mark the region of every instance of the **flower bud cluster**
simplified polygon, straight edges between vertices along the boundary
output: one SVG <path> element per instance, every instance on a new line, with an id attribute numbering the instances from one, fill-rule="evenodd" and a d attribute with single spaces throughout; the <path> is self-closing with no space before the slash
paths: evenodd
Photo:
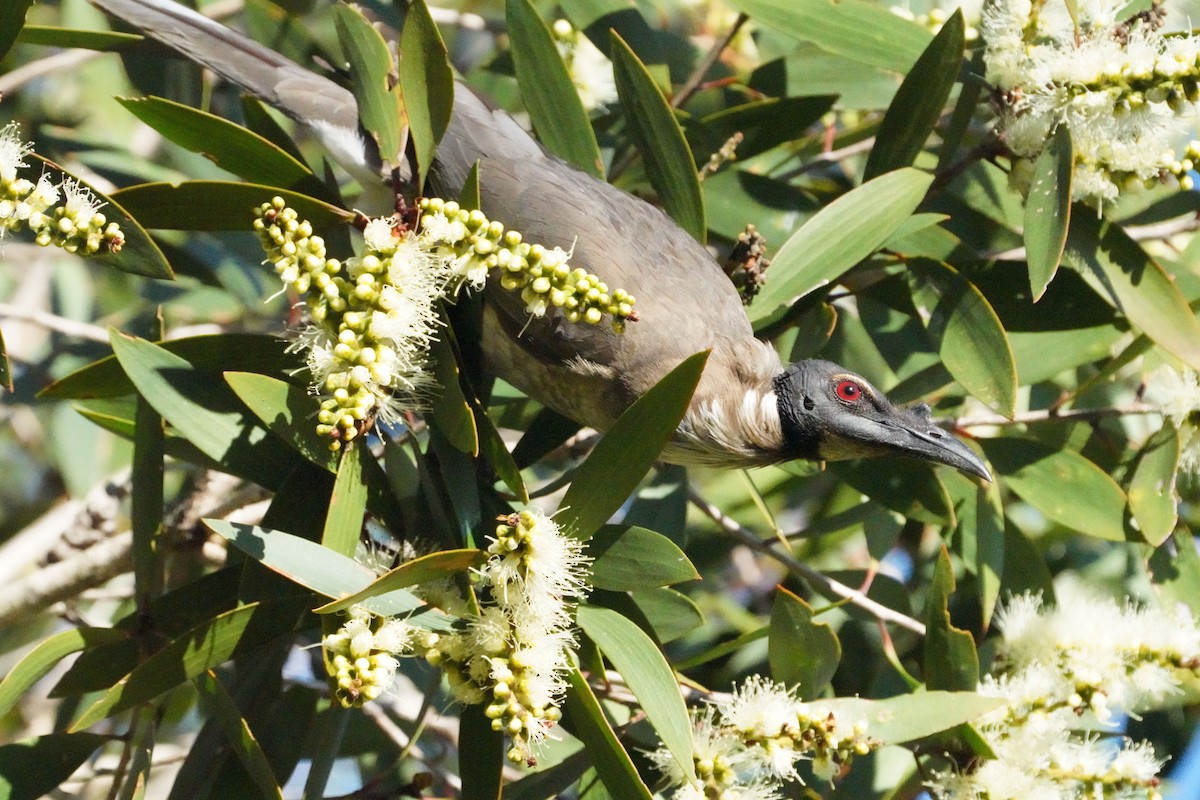
<path id="1" fill-rule="evenodd" d="M 416 408 L 434 382 L 427 370 L 428 349 L 438 323 L 437 303 L 446 293 L 450 278 L 442 263 L 412 231 L 400 231 L 391 219 L 369 220 L 364 231 L 364 255 L 341 261 L 328 257 L 323 239 L 278 196 L 257 208 L 254 226 L 269 260 L 286 286 L 305 299 L 312 325 L 301 334 L 294 348 L 306 352 L 314 390 L 322 397 L 316 433 L 329 437 L 333 451 L 367 431 L 376 418 L 394 422 L 404 408 Z"/>
<path id="2" fill-rule="evenodd" d="M 489 271 L 494 268 L 499 268 L 501 286 L 508 291 L 519 291 L 527 312 L 536 317 L 544 316 L 550 307 L 559 308 L 568 322 L 598 324 L 606 314 L 610 316 L 614 330 L 623 331 L 626 321 L 633 318 L 634 298 L 622 289 L 610 290 L 607 284 L 586 270 L 568 267 L 569 254 L 558 248 L 548 249 L 538 244 L 531 245 L 523 241 L 521 234 L 487 218 L 481 211 L 465 211 L 456 203 L 426 197 L 419 202 L 422 215 L 418 224 L 422 233 L 439 242 L 452 253 L 452 271 L 477 288 L 481 287 Z"/>
<path id="3" fill-rule="evenodd" d="M 27 229 L 33 233 L 35 242 L 41 246 L 57 246 L 71 253 L 86 255 L 119 252 L 124 244 L 124 235 L 117 222 L 109 222 L 100 209 L 103 205 L 90 190 L 68 177 L 56 186 L 45 173 L 35 182 L 18 175 L 18 169 L 29 167 L 22 159 L 32 151 L 32 146 L 22 141 L 17 123 L 12 122 L 0 130 L 0 239 L 7 233 Z"/>
<path id="4" fill-rule="evenodd" d="M 795 765 L 802 759 L 811 759 L 814 775 L 828 782 L 857 755 L 865 755 L 878 745 L 866 736 L 867 724 L 840 719 L 832 710 L 798 700 L 794 691 L 761 677 L 754 675 L 727 697 L 692 712 L 694 752 L 693 761 L 699 785 L 693 784 L 680 768 L 672 753 L 664 747 L 647 755 L 677 788 L 673 800 L 695 797 L 739 797 L 749 790 L 760 792 L 753 796 L 776 796 L 782 784 L 801 780 Z"/>
<path id="5" fill-rule="evenodd" d="M 1038 596 L 1026 595 L 1012 599 L 996 618 L 1003 631 L 996 668 L 979 684 L 979 693 L 1003 699 L 1006 704 L 982 718 L 978 725 L 996 756 L 966 770 L 937 773 L 930 785 L 936 798 L 1083 797 L 1160 800 L 1158 770 L 1162 767 L 1149 743 L 1123 740 L 1118 747 L 1088 731 L 1097 724 L 1110 725 L 1115 713 L 1128 714 L 1159 707 L 1180 688 L 1180 676 L 1187 672 L 1200 676 L 1200 627 L 1189 612 L 1147 609 L 1095 597 L 1069 585 L 1058 590 L 1058 606 L 1046 607 Z"/>
<path id="6" fill-rule="evenodd" d="M 349 618 L 336 633 L 325 636 L 322 643 L 325 651 L 327 667 L 336 685 L 335 696 L 343 707 L 357 707 L 376 698 L 389 687 L 398 666 L 398 657 L 411 653 L 417 630 L 401 620 L 379 617 L 355 605 L 349 611 Z"/>
<path id="7" fill-rule="evenodd" d="M 1018 189 L 1028 191 L 1033 163 L 1056 127 L 1065 123 L 1071 132 L 1075 154 L 1074 198 L 1099 206 L 1123 193 L 1171 179 L 1185 189 L 1193 188 L 1189 173 L 1197 162 L 1195 145 L 1177 156 L 1174 143 L 1191 128 L 1200 91 L 1200 36 L 1164 36 L 1157 31 L 1162 15 L 1139 15 L 1123 21 L 1116 16 L 1127 5 L 1113 0 L 1095 0 L 1079 4 L 1076 21 L 1062 4 L 1004 0 L 986 6 L 983 25 L 988 80 L 994 85 L 1000 113 L 999 132 L 1015 159 L 1010 177 Z"/>
<path id="8" fill-rule="evenodd" d="M 487 560 L 478 572 L 482 609 L 459 633 L 428 636 L 426 660 L 442 668 L 456 697 L 464 703 L 486 703 L 485 713 L 495 730 L 505 732 L 511 743 L 507 756 L 513 762 L 533 762 L 533 751 L 562 716 L 559 707 L 574 641 L 571 629 L 571 602 L 585 596 L 588 562 L 580 541 L 566 536 L 541 512 L 531 509 L 503 518 L 489 547 Z"/>

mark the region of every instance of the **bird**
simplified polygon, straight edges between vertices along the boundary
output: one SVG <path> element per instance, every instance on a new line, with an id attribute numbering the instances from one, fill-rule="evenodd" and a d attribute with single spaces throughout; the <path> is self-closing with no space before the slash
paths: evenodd
<path id="1" fill-rule="evenodd" d="M 519 298 L 487 283 L 482 347 L 486 369 L 536 400 L 583 425 L 605 431 L 636 400 L 685 359 L 704 349 L 710 353 L 689 406 L 662 458 L 673 463 L 714 467 L 756 467 L 798 459 L 829 461 L 894 455 L 946 465 L 987 481 L 992 479 L 986 464 L 968 445 L 932 421 L 928 406 L 898 407 L 863 377 L 829 360 L 808 359 L 785 365 L 773 347 L 755 337 L 739 293 L 710 252 L 657 207 L 578 170 L 546 151 L 527 130 L 461 82 L 456 83 L 450 124 L 439 144 L 428 181 L 435 195 L 455 198 L 478 163 L 481 211 L 532 241 L 572 251 L 571 262 L 634 295 L 638 318 L 620 333 L 601 325 L 573 325 L 553 311 L 531 320 Z M 98 6 L 307 126 L 341 165 L 364 186 L 384 184 L 381 159 L 372 139 L 362 133 L 354 95 L 341 85 L 172 0 L 90 0 Z"/>

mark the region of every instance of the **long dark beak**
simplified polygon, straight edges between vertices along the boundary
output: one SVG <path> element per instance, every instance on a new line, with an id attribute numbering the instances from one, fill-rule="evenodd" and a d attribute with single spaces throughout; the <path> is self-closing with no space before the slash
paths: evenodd
<path id="1" fill-rule="evenodd" d="M 894 408 L 881 417 L 860 417 L 839 420 L 842 435 L 850 435 L 860 444 L 880 455 L 887 454 L 918 459 L 951 466 L 966 474 L 992 481 L 992 475 L 980 457 L 957 437 L 933 423 L 927 406 L 921 405 L 910 408 Z"/>

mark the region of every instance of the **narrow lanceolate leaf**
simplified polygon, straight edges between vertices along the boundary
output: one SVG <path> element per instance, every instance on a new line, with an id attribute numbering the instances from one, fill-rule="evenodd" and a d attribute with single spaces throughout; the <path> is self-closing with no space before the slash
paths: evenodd
<path id="1" fill-rule="evenodd" d="M 625 411 L 579 468 L 560 505 L 563 510 L 558 519 L 565 532 L 581 538 L 588 538 L 617 511 L 636 487 L 674 433 L 687 408 L 708 357 L 707 351 L 688 357 Z"/>
<path id="2" fill-rule="evenodd" d="M 686 231 L 703 244 L 707 232 L 703 200 L 694 159 L 673 111 L 644 66 L 632 49 L 613 32 L 611 52 L 617 89 L 627 122 L 646 164 L 647 173 L 664 209 Z"/>
<path id="3" fill-rule="evenodd" d="M 568 686 L 565 698 L 565 705 L 576 736 L 583 742 L 597 773 L 611 797 L 627 800 L 652 800 L 652 794 L 640 777 L 628 753 L 618 740 L 595 695 L 577 668 L 567 674 Z"/>
<path id="4" fill-rule="evenodd" d="M 80 733 L 54 733 L 27 739 L 0 746 L 0 798 L 7 800 L 30 800 L 47 796 L 73 773 L 98 749 L 112 740 L 110 735 Z"/>
<path id="5" fill-rule="evenodd" d="M 1065 248 L 1071 215 L 1071 198 L 1073 178 L 1073 148 L 1068 126 L 1062 121 L 1035 162 L 1033 177 L 1026 201 L 1024 223 L 1024 238 L 1032 297 L 1035 302 L 1041 298 L 1057 270 Z"/>
<path id="6" fill-rule="evenodd" d="M 17 37 L 17 41 L 23 44 L 37 45 L 67 49 L 86 49 L 100 51 L 120 51 L 129 49 L 144 41 L 145 37 L 139 34 L 107 31 L 77 29 L 43 25 L 26 25 Z M 23 0 L 18 0 L 13 7 L 20 7 Z"/>
<path id="7" fill-rule="evenodd" d="M 343 449 L 340 460 L 322 536 L 322 545 L 327 548 L 344 556 L 353 557 L 361 534 L 367 499 L 367 488 L 363 481 L 363 459 L 373 458 L 365 442 L 358 441 Z"/>
<path id="8" fill-rule="evenodd" d="M 530 0 L 507 0 L 506 14 L 511 43 L 513 60 L 523 102 L 539 139 L 546 148 L 577 168 L 600 179 L 605 177 L 598 144 L 587 113 L 550 31 Z"/>
<path id="9" fill-rule="evenodd" d="M 11 392 L 13 389 L 11 369 L 2 333 L 0 331 L 0 388 L 4 388 Z"/>
<path id="10" fill-rule="evenodd" d="M 828 707 L 841 718 L 864 721 L 867 725 L 866 736 L 883 744 L 897 744 L 922 738 L 958 726 L 1005 704 L 1005 699 L 985 696 L 970 692 L 920 691 L 883 700 L 869 700 L 854 698 L 837 698 L 821 701 L 822 707 Z"/>
<path id="11" fill-rule="evenodd" d="M 31 152 L 27 157 L 44 171 L 56 184 L 69 177 L 91 191 L 102 205 L 101 211 L 109 223 L 117 222 L 123 233 L 125 240 L 120 252 L 93 255 L 88 257 L 91 261 L 136 275 L 173 281 L 174 274 L 163 253 L 147 232 L 115 196 L 107 196 L 86 182 L 66 172 L 59 165 Z"/>
<path id="12" fill-rule="evenodd" d="M 406 134 L 402 124 L 403 106 L 400 95 L 391 85 L 394 73 L 394 67 L 389 49 L 382 35 L 356 10 L 344 4 L 337 4 L 334 9 L 338 38 L 349 64 L 353 81 L 352 88 L 358 107 L 359 117 L 363 127 L 374 137 L 384 162 L 397 167 L 402 163 Z"/>
<path id="13" fill-rule="evenodd" d="M 400 40 L 399 88 L 403 99 L 403 111 L 412 139 L 422 185 L 433 162 L 437 147 L 449 124 L 453 102 L 454 84 L 453 74 L 447 58 L 447 50 L 424 0 L 413 0 L 408 7 Z"/>
<path id="14" fill-rule="evenodd" d="M 936 343 L 943 364 L 968 392 L 1002 415 L 1011 417 L 1015 409 L 1018 378 L 1014 355 L 998 316 L 981 292 L 954 269 L 942 263 L 926 259 L 915 259 L 908 264 L 914 278 L 913 301 L 930 334 Z"/>
<path id="15" fill-rule="evenodd" d="M 207 670 L 196 677 L 196 686 L 207 701 L 210 710 L 224 732 L 229 745 L 259 791 L 261 797 L 282 799 L 282 790 L 267 757 L 233 699 L 212 670 Z"/>
<path id="16" fill-rule="evenodd" d="M 440 392 L 433 402 L 432 413 L 433 421 L 438 429 L 455 448 L 471 456 L 477 456 L 479 451 L 479 437 L 473 412 L 460 384 L 460 372 L 450 334 L 443 333 L 432 344 L 430 350 L 434 363 L 434 374 Z"/>
<path id="17" fill-rule="evenodd" d="M 246 475 L 265 486 L 277 486 L 281 466 L 297 460 L 289 448 L 263 428 L 240 405 L 230 389 L 216 376 L 199 369 L 184 359 L 146 340 L 128 336 L 114 330 L 111 334 L 111 342 L 118 361 L 141 396 L 188 441 L 209 458 L 227 466 L 236 474 Z"/>
<path id="18" fill-rule="evenodd" d="M 276 185 L 285 188 L 293 188 L 305 182 L 307 191 L 320 190 L 320 184 L 307 166 L 271 142 L 244 128 L 220 117 L 163 98 L 116 98 L 122 105 L 142 121 L 185 149 L 202 154 L 223 169 L 251 182 Z"/>
<path id="19" fill-rule="evenodd" d="M 147 228 L 201 231 L 250 231 L 253 218 L 250 210 L 277 195 L 281 197 L 304 218 L 318 228 L 352 221 L 353 213 L 307 195 L 273 186 L 221 181 L 186 181 L 181 183 L 149 183 L 132 186 L 113 193 L 113 199 L 123 204 L 131 215 Z"/>
<path id="20" fill-rule="evenodd" d="M 823 49 L 852 60 L 899 72 L 906 72 L 918 59 L 932 38 L 929 31 L 888 11 L 884 5 L 859 0 L 731 0 L 731 5 L 757 21 L 798 39 L 813 42 Z"/>
<path id="21" fill-rule="evenodd" d="M 310 461 L 332 472 L 337 472 L 339 459 L 337 453 L 328 449 L 329 439 L 317 434 L 312 421 L 318 411 L 319 402 L 305 389 L 269 375 L 247 372 L 229 371 L 224 373 L 225 381 L 239 398 L 269 430 L 288 443 Z"/>
<path id="22" fill-rule="evenodd" d="M 204 520 L 205 525 L 252 558 L 285 577 L 320 594 L 337 599 L 356 593 L 370 584 L 376 577 L 371 570 L 350 558 L 334 552 L 312 541 L 283 532 L 220 520 Z"/>
<path id="23" fill-rule="evenodd" d="M 837 279 L 853 266 L 873 253 L 908 219 L 920 204 L 933 177 L 910 167 L 888 173 L 864 184 L 842 196 L 812 217 L 784 243 L 773 260 L 768 281 L 747 311 L 753 323 L 763 321 L 789 306 L 797 299 Z"/>
<path id="24" fill-rule="evenodd" d="M 1125 541 L 1123 521 L 1126 503 L 1125 493 L 1109 475 L 1079 453 L 1069 450 L 1057 450 L 1033 439 L 1008 437 L 980 440 L 990 463 L 1005 484 L 1024 500 L 1054 521 L 1085 534 L 1104 539 Z"/>
<path id="25" fill-rule="evenodd" d="M 16 40 L 24 25 L 27 12 L 34 0 L 8 0 L 0 10 L 0 60 L 3 58 Z"/>
<path id="26" fill-rule="evenodd" d="M 0 683 L 0 717 L 7 714 L 28 689 L 48 673 L 65 657 L 88 648 L 124 640 L 128 635 L 125 631 L 109 628 L 74 628 L 51 636 L 41 641 L 14 666 L 9 670 Z"/>
<path id="27" fill-rule="evenodd" d="M 975 687 L 979 680 L 979 661 L 972 636 L 966 631 L 955 627 L 951 624 L 948 606 L 949 598 L 956 587 L 948 551 L 943 545 L 936 563 L 927 600 L 925 619 L 927 631 L 924 647 L 924 677 L 926 686 L 931 690 L 967 691 Z"/>
<path id="28" fill-rule="evenodd" d="M 485 559 L 485 553 L 476 549 L 459 549 L 433 553 L 404 563 L 384 574 L 359 592 L 315 609 L 317 613 L 323 614 L 341 611 L 372 597 L 426 582 L 447 578 L 456 573 L 480 566 Z"/>
<path id="29" fill-rule="evenodd" d="M 1127 491 L 1130 515 L 1129 521 L 1136 530 L 1131 531 L 1134 537 L 1139 536 L 1155 547 L 1162 545 L 1175 529 L 1178 515 L 1175 489 L 1177 470 L 1181 453 L 1181 442 L 1178 432 L 1173 424 L 1165 421 L 1163 427 L 1148 439 L 1138 455 Z"/>
<path id="30" fill-rule="evenodd" d="M 145 399 L 139 396 L 136 401 L 134 450 L 132 468 L 131 519 L 136 597 L 140 608 L 148 607 L 149 601 L 160 593 L 162 586 L 162 559 L 161 540 L 164 506 L 164 451 L 165 435 L 162 418 Z"/>
<path id="31" fill-rule="evenodd" d="M 768 659 L 773 679 L 797 688 L 801 697 L 808 699 L 820 697 L 836 672 L 842 652 L 840 643 L 830 624 L 815 621 L 813 608 L 801 598 L 782 587 L 778 587 L 771 615 L 768 649 Z"/>
<path id="32" fill-rule="evenodd" d="M 283 632 L 277 628 L 287 615 L 279 613 L 278 607 L 287 603 L 250 603 L 207 620 L 173 641 L 138 665 L 135 669 L 107 691 L 72 724 L 71 731 L 81 730 L 107 717 L 129 709 L 154 698 L 185 681 L 190 680 L 228 660 L 243 643 L 260 643 Z M 295 611 L 290 611 L 291 619 L 295 618 Z"/>
<path id="33" fill-rule="evenodd" d="M 661 534 L 641 527 L 612 525 L 603 527 L 588 541 L 588 554 L 593 558 L 591 581 L 592 587 L 614 591 L 632 591 L 669 585 L 682 582 L 701 579 L 699 573 L 676 544 Z"/>
<path id="34" fill-rule="evenodd" d="M 1150 255 L 1116 223 L 1098 219 L 1094 210 L 1081 206 L 1073 216 L 1063 260 L 1078 269 L 1099 293 L 1156 343 L 1194 369 L 1200 369 L 1200 323 L 1174 281 Z"/>
<path id="35" fill-rule="evenodd" d="M 1191 532 L 1181 525 L 1168 541 L 1159 546 L 1150 557 L 1148 565 L 1153 586 L 1163 605 L 1169 608 L 1179 604 L 1187 606 L 1194 615 L 1200 616 L 1200 554 Z"/>
<path id="36" fill-rule="evenodd" d="M 864 179 L 869 179 L 898 168 L 911 166 L 923 148 L 944 110 L 962 63 L 964 43 L 964 24 L 961 9 L 956 9 L 905 77 L 881 124 L 865 168 Z"/>
<path id="37" fill-rule="evenodd" d="M 691 722 L 674 674 L 664 657 L 652 640 L 634 623 L 612 609 L 582 605 L 577 609 L 577 624 L 600 649 L 610 661 L 638 700 L 655 730 L 675 758 L 679 769 L 690 778 L 695 779 Z"/>

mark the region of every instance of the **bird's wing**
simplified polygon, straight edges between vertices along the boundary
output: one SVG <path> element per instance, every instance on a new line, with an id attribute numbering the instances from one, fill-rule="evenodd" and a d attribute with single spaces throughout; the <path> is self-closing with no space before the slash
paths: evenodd
<path id="1" fill-rule="evenodd" d="M 462 83 L 458 83 L 450 126 L 441 144 L 432 176 L 435 190 L 444 197 L 457 197 L 473 164 L 480 163 L 482 211 L 523 234 L 527 241 L 574 251 L 571 263 L 634 295 L 639 319 L 618 336 L 608 325 L 567 324 L 556 312 L 530 321 L 518 296 L 490 287 L 491 332 L 507 334 L 484 341 L 485 355 L 500 376 L 583 423 L 602 427 L 688 355 L 706 349 L 714 350 L 697 396 L 769 378 L 780 366 L 772 351 L 754 338 L 736 291 L 707 251 L 655 207 L 573 168 L 549 154 L 506 113 L 494 109 Z M 331 150 L 331 154 L 356 177 L 379 180 L 377 155 L 359 132 L 356 102 L 351 92 L 263 46 L 171 0 L 91 0 L 96 4 L 309 126 Z"/>

